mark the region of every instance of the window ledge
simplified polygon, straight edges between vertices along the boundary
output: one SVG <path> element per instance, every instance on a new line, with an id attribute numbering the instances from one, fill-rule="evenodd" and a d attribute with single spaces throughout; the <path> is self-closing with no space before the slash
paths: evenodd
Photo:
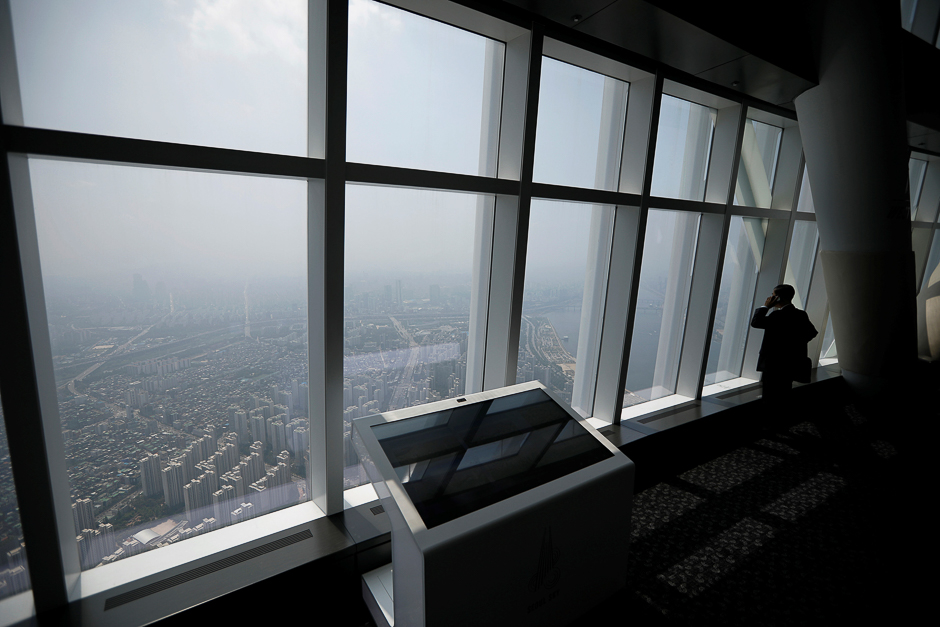
<path id="1" fill-rule="evenodd" d="M 677 394 L 673 394 L 643 403 L 624 408 L 621 410 L 621 420 L 630 420 L 642 417 L 651 413 L 685 403 L 695 401 L 694 398 Z"/>
<path id="2" fill-rule="evenodd" d="M 119 586 L 132 585 L 138 581 L 176 569 L 185 568 L 201 560 L 221 557 L 228 552 L 244 550 L 253 545 L 268 542 L 275 536 L 308 524 L 325 516 L 321 509 L 311 502 L 307 502 L 214 531 L 197 538 L 191 538 L 175 544 L 82 572 L 72 596 L 77 599 L 107 592 Z"/>
<path id="3" fill-rule="evenodd" d="M 739 377 L 710 385 L 704 386 L 702 393 L 702 397 L 708 397 L 745 386 L 760 382 L 757 380 L 744 377 Z"/>
<path id="4" fill-rule="evenodd" d="M 379 498 L 372 484 L 368 483 L 354 488 L 350 488 L 344 491 L 344 509 L 348 510 L 364 504 L 379 500 Z"/>

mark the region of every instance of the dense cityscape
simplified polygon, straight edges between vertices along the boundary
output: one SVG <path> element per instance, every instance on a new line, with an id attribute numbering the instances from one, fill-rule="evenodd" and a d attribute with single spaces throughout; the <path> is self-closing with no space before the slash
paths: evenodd
<path id="1" fill-rule="evenodd" d="M 72 498 L 73 523 L 84 570 L 208 532 L 306 500 L 306 468 L 309 446 L 306 301 L 303 281 L 255 280 L 191 284 L 181 290 L 136 274 L 117 286 L 47 280 L 47 306 L 61 422 Z M 346 437 L 345 488 L 368 482 L 348 439 L 353 418 L 458 396 L 465 390 L 470 298 L 469 281 L 404 276 L 379 285 L 347 286 L 344 341 L 344 426 Z M 547 316 L 554 310 L 580 308 L 580 293 L 575 287 L 557 287 L 527 291 L 518 365 L 519 382 L 539 379 L 570 402 L 575 356 L 566 347 L 570 338 L 557 332 Z M 8 451 L 0 437 L 0 487 L 2 491 L 0 594 L 8 595 L 29 587 Z"/>
<path id="2" fill-rule="evenodd" d="M 390 284 L 382 282 L 347 284 L 345 300 L 344 383 L 345 487 L 353 487 L 369 481 L 360 464 L 350 441 L 352 422 L 356 418 L 454 397 L 464 393 L 466 379 L 470 298 L 470 278 L 452 277 L 452 284 L 423 282 L 427 277 L 415 277 L 411 280 L 393 279 Z M 575 357 L 565 347 L 570 338 L 556 332 L 546 314 L 555 310 L 580 306 L 581 291 L 574 287 L 553 286 L 547 289 L 533 289 L 526 292 L 517 374 L 517 383 L 539 379 L 570 403 Z"/>
<path id="3" fill-rule="evenodd" d="M 0 599 L 22 592 L 30 588 L 29 574 L 25 558 L 25 551 L 13 478 L 3 410 L 0 405 Z"/>
<path id="4" fill-rule="evenodd" d="M 305 479 L 308 444 L 306 299 L 302 282 L 243 282 L 239 284 L 191 285 L 186 290 L 169 290 L 160 282 L 151 290 L 145 278 L 137 274 L 128 290 L 47 283 L 47 308 L 76 534 L 83 570 L 204 533 L 307 499 Z M 13 535 L 4 519 L 3 537 Z M 10 474 L 8 463 L 4 465 L 4 483 Z"/>

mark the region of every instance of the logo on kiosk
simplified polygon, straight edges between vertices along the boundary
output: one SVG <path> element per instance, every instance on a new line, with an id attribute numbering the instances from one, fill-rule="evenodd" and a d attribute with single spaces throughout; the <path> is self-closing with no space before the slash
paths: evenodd
<path id="1" fill-rule="evenodd" d="M 529 584 L 529 589 L 531 593 L 536 593 L 543 589 L 549 590 L 555 587 L 558 583 L 560 575 L 560 570 L 558 566 L 559 558 L 559 549 L 553 546 L 551 527 L 549 526 L 544 530 L 536 573 L 531 577 Z"/>
<path id="2" fill-rule="evenodd" d="M 558 566 L 560 559 L 560 550 L 553 545 L 551 526 L 544 530 L 538 562 L 535 574 L 529 580 L 529 592 L 534 595 L 538 595 L 537 599 L 528 605 L 526 613 L 532 613 L 552 601 L 559 596 L 561 590 L 557 587 L 560 577 L 560 570 Z"/>

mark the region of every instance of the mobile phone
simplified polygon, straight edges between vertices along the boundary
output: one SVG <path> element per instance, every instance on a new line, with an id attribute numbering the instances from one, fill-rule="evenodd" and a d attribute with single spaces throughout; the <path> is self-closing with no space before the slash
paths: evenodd
<path id="1" fill-rule="evenodd" d="M 776 305 L 779 301 L 779 297 L 775 295 L 774 295 L 769 305 L 769 307 L 772 307 Z"/>

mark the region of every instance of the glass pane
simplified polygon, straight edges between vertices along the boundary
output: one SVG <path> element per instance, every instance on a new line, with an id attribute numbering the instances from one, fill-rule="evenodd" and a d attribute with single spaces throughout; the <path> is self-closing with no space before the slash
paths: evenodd
<path id="1" fill-rule="evenodd" d="M 744 129 L 744 134 L 735 190 L 735 204 L 754 207 L 769 208 L 771 205 L 773 184 L 783 129 L 750 119 L 747 119 Z"/>
<path id="2" fill-rule="evenodd" d="M 706 372 L 705 386 L 740 377 L 750 319 L 753 312 L 754 299 L 768 220 L 735 216 L 731 219 L 725 255 Z"/>
<path id="3" fill-rule="evenodd" d="M 52 350 L 77 534 L 84 569 L 169 544 L 308 499 L 305 478 L 309 428 L 307 418 L 306 237 L 307 183 L 302 181 L 77 162 L 33 159 L 29 162 Z"/>
<path id="4" fill-rule="evenodd" d="M 830 314 L 827 320 L 820 357 L 820 365 L 827 365 L 836 361 L 838 356 L 834 337 L 832 329 L 832 319 Z M 823 360 L 827 360 L 824 364 Z"/>
<path id="5" fill-rule="evenodd" d="M 655 196 L 693 200 L 704 200 L 709 158 L 718 110 L 663 94 L 658 128 L 651 194 Z"/>
<path id="6" fill-rule="evenodd" d="M 909 193 L 911 216 L 912 221 L 917 212 L 927 166 L 927 161 L 916 159 L 910 159 L 909 164 Z"/>
<path id="7" fill-rule="evenodd" d="M 344 375 L 344 416 L 345 488 L 369 482 L 349 441 L 353 418 L 414 406 L 463 394 L 465 387 L 474 237 L 478 195 L 385 187 L 348 185 L 346 199 Z"/>
<path id="8" fill-rule="evenodd" d="M 923 290 L 940 282 L 940 231 L 936 231 L 934 235 L 921 287 L 920 289 Z"/>
<path id="9" fill-rule="evenodd" d="M 801 181 L 800 192 L 798 202 L 798 212 L 815 213 L 815 210 L 807 167 L 805 165 Z"/>
<path id="10" fill-rule="evenodd" d="M 674 393 L 689 300 L 695 247 L 699 231 L 700 214 L 657 210 L 650 210 L 646 230 L 636 313 L 631 345 L 624 401 L 624 407 L 633 405 Z"/>
<path id="11" fill-rule="evenodd" d="M 117 2 L 106 0 L 63 2 L 55 0 L 13 0 L 11 5 L 24 118 L 26 126 L 306 156 L 307 90 L 307 1 L 299 0 L 265 3 L 240 0 L 210 4 L 200 0 L 180 0 L 172 2 Z"/>
<path id="12" fill-rule="evenodd" d="M 914 5 L 912 15 L 910 32 L 922 40 L 930 44 L 935 43 L 937 21 L 940 16 L 940 3 L 928 0 L 918 0 Z"/>
<path id="13" fill-rule="evenodd" d="M 6 432 L 2 403 L 0 403 L 0 600 L 19 593 L 29 590 L 31 586 L 19 513 Z"/>
<path id="14" fill-rule="evenodd" d="M 505 44 L 371 0 L 351 0 L 349 7 L 347 158 L 351 161 L 476 175 L 495 176 L 500 101 Z"/>
<path id="15" fill-rule="evenodd" d="M 911 32 L 915 12 L 917 4 L 917 0 L 901 0 L 901 24 L 904 29 Z"/>
<path id="16" fill-rule="evenodd" d="M 815 222 L 798 221 L 794 224 L 789 253 L 786 264 L 784 283 L 794 287 L 795 293 L 792 304 L 799 309 L 805 309 L 815 260 L 818 239 L 817 228 Z"/>
<path id="17" fill-rule="evenodd" d="M 596 362 L 607 274 L 607 248 L 602 240 L 608 236 L 613 211 L 611 207 L 538 200 L 533 200 L 531 206 L 521 327 L 516 382 L 538 380 L 571 405 L 575 386 L 576 364 Z M 590 400 L 579 398 L 577 404 L 587 414 L 591 411 Z M 593 380 L 587 385 L 593 389 Z"/>
<path id="18" fill-rule="evenodd" d="M 613 190 L 617 189 L 628 89 L 628 83 L 543 56 L 538 113 L 538 126 L 533 176 L 535 181 L 562 185 Z"/>

